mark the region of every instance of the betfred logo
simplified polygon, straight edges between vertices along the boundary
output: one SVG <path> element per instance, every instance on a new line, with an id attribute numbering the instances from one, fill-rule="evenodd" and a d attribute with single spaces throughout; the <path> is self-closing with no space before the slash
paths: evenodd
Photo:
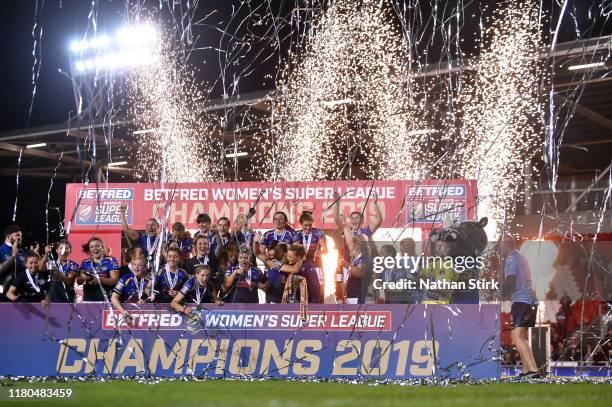
<path id="1" fill-rule="evenodd" d="M 165 311 L 154 311 L 156 310 L 146 311 L 142 310 L 136 311 L 130 311 L 131 319 L 130 325 L 127 324 L 125 319 L 119 312 L 107 310 L 103 310 L 102 326 L 102 330 L 148 330 L 152 329 L 157 330 L 175 330 L 186 329 L 182 315 Z"/>
<path id="2" fill-rule="evenodd" d="M 440 223 L 447 216 L 454 220 L 461 221 L 465 221 L 467 214 L 466 204 L 467 196 L 467 189 L 466 185 L 456 184 L 449 184 L 447 185 L 408 185 L 407 190 L 408 201 L 406 215 L 406 223 Z"/>
<path id="3" fill-rule="evenodd" d="M 86 189 L 78 190 L 77 198 L 84 199 L 89 199 L 112 200 L 129 200 L 133 199 L 133 188 L 111 188 L 109 189 Z"/>
<path id="4" fill-rule="evenodd" d="M 456 197 L 465 197 L 466 193 L 466 188 L 464 185 L 456 184 L 451 184 L 447 185 L 431 185 L 409 186 L 408 193 L 411 198 L 418 197 L 437 197 L 441 198 Z"/>
<path id="5" fill-rule="evenodd" d="M 77 210 L 76 223 L 80 225 L 117 225 L 121 224 L 121 215 L 120 208 L 123 204 L 127 206 L 126 218 L 130 226 L 132 223 L 133 195 L 134 196 L 133 188 L 113 188 L 109 189 L 83 189 L 77 191 Z"/>

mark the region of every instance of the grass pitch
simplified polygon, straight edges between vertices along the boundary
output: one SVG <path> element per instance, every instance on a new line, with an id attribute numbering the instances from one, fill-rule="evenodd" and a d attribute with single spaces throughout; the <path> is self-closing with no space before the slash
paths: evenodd
<path id="1" fill-rule="evenodd" d="M 458 384 L 446 387 L 352 384 L 325 382 L 321 383 L 286 381 L 245 381 L 211 380 L 201 382 L 165 381 L 155 384 L 144 384 L 128 381 L 52 383 L 48 382 L 34 383 L 5 381 L 0 399 L 0 405 L 15 405 L 102 406 L 106 407 L 133 406 L 190 406 L 205 407 L 238 406 L 251 407 L 272 406 L 277 407 L 361 406 L 376 407 L 399 406 L 436 406 L 463 405 L 471 407 L 486 406 L 572 406 L 587 406 L 591 407 L 612 405 L 612 385 L 579 383 L 565 384 L 533 383 L 498 383 L 475 385 Z M 70 399 L 53 398 L 21 399 L 7 398 L 11 389 L 24 388 L 30 389 L 43 388 L 69 388 L 74 391 Z"/>

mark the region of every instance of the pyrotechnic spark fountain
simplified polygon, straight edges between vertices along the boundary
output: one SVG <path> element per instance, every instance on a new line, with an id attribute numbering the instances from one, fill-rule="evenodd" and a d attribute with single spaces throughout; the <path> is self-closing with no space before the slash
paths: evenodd
<path id="1" fill-rule="evenodd" d="M 323 259 L 324 288 L 324 297 L 327 303 L 329 298 L 335 298 L 336 271 L 339 259 L 339 252 L 335 245 L 335 240 L 331 237 L 326 238 L 327 249 L 327 253 L 322 255 Z"/>
<path id="2" fill-rule="evenodd" d="M 212 136 L 213 127 L 207 119 L 197 112 L 198 101 L 204 98 L 194 77 L 194 69 L 181 64 L 169 44 L 160 43 L 157 49 L 157 63 L 143 67 L 134 74 L 132 83 L 133 105 L 133 115 L 141 128 L 154 129 L 154 131 L 134 133 L 136 141 L 141 147 L 135 159 L 138 176 L 156 182 L 201 182 L 219 180 L 221 176 L 221 163 L 209 158 L 219 156 L 219 148 Z"/>
<path id="3" fill-rule="evenodd" d="M 484 32 L 485 42 L 490 41 L 489 45 L 483 47 L 478 63 L 475 77 L 461 96 L 460 110 L 463 114 L 463 124 L 457 150 L 454 156 L 462 177 L 477 180 L 479 194 L 478 213 L 489 217 L 488 237 L 494 238 L 500 225 L 513 219 L 517 198 L 517 186 L 523 181 L 522 166 L 529 165 L 540 143 L 543 104 L 538 92 L 538 86 L 544 75 L 539 53 L 542 45 L 537 5 L 533 2 L 514 2 L 504 8 L 496 10 L 494 22 Z"/>
<path id="4" fill-rule="evenodd" d="M 427 128 L 422 118 L 422 105 L 417 101 L 421 91 L 417 84 L 406 80 L 405 63 L 406 55 L 401 33 L 393 26 L 389 3 L 385 1 L 364 0 L 357 3 L 346 0 L 340 0 L 333 3 L 328 10 L 313 23 L 312 35 L 302 55 L 291 55 L 295 69 L 286 73 L 289 77 L 282 87 L 283 99 L 274 106 L 274 143 L 266 147 L 268 159 L 277 163 L 266 175 L 271 179 L 299 180 L 316 180 L 351 176 L 349 168 L 352 162 L 359 162 L 358 154 L 365 155 L 365 171 L 369 176 L 393 179 L 411 179 L 420 176 L 430 157 L 423 143 L 427 133 L 417 131 Z"/>

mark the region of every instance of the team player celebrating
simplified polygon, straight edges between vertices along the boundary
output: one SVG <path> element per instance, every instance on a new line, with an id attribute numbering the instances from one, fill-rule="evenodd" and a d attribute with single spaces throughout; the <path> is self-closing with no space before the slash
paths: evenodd
<path id="1" fill-rule="evenodd" d="M 306 260 L 314 265 L 317 274 L 321 285 L 321 289 L 324 289 L 322 284 L 324 280 L 323 271 L 323 254 L 327 253 L 327 249 L 325 233 L 320 229 L 314 228 L 313 225 L 314 219 L 311 211 L 305 211 L 300 215 L 299 222 L 302 228 L 302 229 L 295 232 L 293 242 L 295 244 L 300 244 L 305 247 L 306 255 Z M 319 295 L 323 295 L 322 291 Z"/>
<path id="2" fill-rule="evenodd" d="M 239 303 L 259 303 L 258 289 L 264 275 L 259 268 L 251 267 L 250 256 L 250 249 L 246 246 L 241 246 L 238 259 L 238 265 L 227 269 L 223 289 L 225 293 L 224 298 L 226 302 Z"/>
<path id="3" fill-rule="evenodd" d="M 297 244 L 301 244 L 306 249 L 306 259 L 314 264 L 318 267 L 322 267 L 322 259 L 321 255 L 326 253 L 326 240 L 325 233 L 320 229 L 314 228 L 313 225 L 314 219 L 311 212 L 307 211 L 304 211 L 299 218 L 299 222 L 302 227 L 302 229 L 295 232 L 294 234 L 292 243 Z"/>
<path id="4" fill-rule="evenodd" d="M 156 302 L 163 303 L 170 303 L 187 280 L 188 276 L 186 272 L 179 267 L 180 258 L 182 251 L 178 248 L 172 247 L 168 249 L 166 256 L 166 263 L 158 272 L 154 288 L 154 298 Z"/>
<path id="5" fill-rule="evenodd" d="M 25 262 L 26 268 L 23 272 L 18 274 L 12 282 L 6 295 L 9 300 L 15 302 L 40 303 L 46 306 L 48 303 L 47 295 L 48 289 L 48 282 L 40 275 L 39 268 L 39 256 L 35 251 L 30 251 L 25 256 Z"/>
<path id="6" fill-rule="evenodd" d="M 274 242 L 270 248 L 266 249 L 258 243 L 262 233 L 258 233 L 253 242 L 253 251 L 258 259 L 262 261 L 266 268 L 266 281 L 264 285 L 264 291 L 266 294 L 266 303 L 281 303 L 288 273 L 285 265 L 285 271 L 280 271 L 283 266 L 283 261 L 286 261 L 288 245 L 284 242 Z"/>
<path id="7" fill-rule="evenodd" d="M 172 226 L 172 238 L 168 242 L 168 248 L 175 247 L 179 249 L 180 254 L 180 259 L 183 264 L 187 263 L 187 262 L 191 256 L 191 251 L 193 247 L 193 239 L 190 238 L 185 229 L 185 225 L 180 222 L 175 222 Z"/>
<path id="8" fill-rule="evenodd" d="M 209 267 L 204 265 L 198 265 L 195 270 L 195 275 L 188 280 L 174 298 L 171 303 L 171 307 L 177 311 L 181 312 L 188 316 L 193 312 L 194 308 L 183 305 L 187 303 L 195 304 L 195 309 L 198 310 L 202 304 L 209 303 L 215 303 L 222 305 L 223 301 L 219 300 L 217 295 L 218 293 L 215 288 L 210 282 L 212 273 Z"/>
<path id="9" fill-rule="evenodd" d="M 269 248 L 274 241 L 280 241 L 285 242 L 288 244 L 292 244 L 293 240 L 293 230 L 289 227 L 288 222 L 288 217 L 284 212 L 280 211 L 275 213 L 273 217 L 274 229 L 268 231 L 264 233 L 261 243 L 265 246 Z"/>
<path id="10" fill-rule="evenodd" d="M 365 302 L 366 285 L 363 283 L 366 272 L 369 250 L 368 237 L 362 234 L 353 237 L 351 244 L 351 257 L 350 264 L 348 268 L 348 274 L 345 287 L 345 302 L 348 304 L 360 304 Z"/>
<path id="11" fill-rule="evenodd" d="M 133 230 L 129 227 L 126 216 L 127 208 L 126 204 L 119 207 L 121 216 L 122 228 L 127 238 L 133 242 L 137 242 L 141 248 L 147 260 L 147 264 L 149 268 L 153 267 L 160 245 L 160 226 L 158 221 L 154 218 L 147 219 L 144 233 Z"/>
<path id="12" fill-rule="evenodd" d="M 372 205 L 374 212 L 374 218 L 372 219 L 370 224 L 364 226 L 364 217 L 362 212 L 356 211 L 351 212 L 348 223 L 340 214 L 340 205 L 341 195 L 337 192 L 334 193 L 335 202 L 333 206 L 333 214 L 335 222 L 339 230 L 341 230 L 344 237 L 345 245 L 350 249 L 352 241 L 352 238 L 360 234 L 364 235 L 369 238 L 371 238 L 383 222 L 383 216 L 377 201 L 378 197 L 376 192 L 372 191 L 371 193 Z"/>
<path id="13" fill-rule="evenodd" d="M 123 316 L 126 323 L 131 324 L 131 318 L 128 312 L 123 306 L 124 303 L 129 303 L 144 304 L 148 299 L 150 292 L 150 282 L 146 275 L 146 266 L 144 257 L 135 257 L 131 259 L 131 272 L 124 275 L 120 278 L 113 291 L 111 299 L 113 305 Z"/>
<path id="14" fill-rule="evenodd" d="M 69 259 L 72 249 L 71 243 L 65 239 L 60 239 L 55 246 L 55 253 L 53 253 L 53 247 L 50 245 L 45 246 L 45 253 L 40 263 L 39 268 L 41 272 L 47 270 L 50 274 L 50 280 L 49 301 L 53 303 L 72 303 L 75 299 L 74 283 L 79 274 L 79 264 Z"/>
<path id="15" fill-rule="evenodd" d="M 221 256 L 226 247 L 231 243 L 237 243 L 235 234 L 230 234 L 230 220 L 226 217 L 222 217 L 218 219 L 217 227 L 212 230 L 213 234 L 212 233 L 211 251 L 217 259 Z"/>
<path id="16" fill-rule="evenodd" d="M 314 264 L 306 259 L 306 252 L 304 246 L 296 244 L 293 244 L 288 248 L 286 261 L 286 265 L 297 267 L 297 272 L 290 270 L 289 272 L 293 274 L 297 274 L 305 278 L 306 280 L 308 292 L 308 303 L 322 303 L 321 288 L 318 274 L 314 265 Z M 281 271 L 286 269 L 284 265 Z"/>
<path id="17" fill-rule="evenodd" d="M 216 270 L 217 264 L 216 257 L 210 255 L 208 240 L 206 236 L 202 234 L 200 234 L 195 237 L 193 247 L 193 256 L 186 264 L 186 270 L 188 274 L 193 275 L 195 274 L 195 268 L 198 266 L 207 266 L 212 270 Z"/>
<path id="18" fill-rule="evenodd" d="M 83 301 L 109 301 L 111 292 L 118 281 L 120 275 L 118 262 L 113 256 L 105 256 L 105 250 L 103 241 L 97 237 L 92 237 L 84 246 L 84 251 L 88 254 L 90 258 L 83 261 L 80 268 L 80 274 L 77 280 L 77 284 L 84 284 L 83 291 Z"/>
<path id="19" fill-rule="evenodd" d="M 205 213 L 202 213 L 197 216 L 196 220 L 198 231 L 194 235 L 194 239 L 199 236 L 203 236 L 209 240 L 209 244 L 212 237 L 211 226 L 212 221 L 209 215 Z"/>

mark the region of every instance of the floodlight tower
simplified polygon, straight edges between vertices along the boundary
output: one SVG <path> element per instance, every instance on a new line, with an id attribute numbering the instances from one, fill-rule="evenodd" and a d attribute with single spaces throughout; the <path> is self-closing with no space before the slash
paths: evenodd
<path id="1" fill-rule="evenodd" d="M 105 134 L 109 134 L 112 130 L 111 126 L 113 89 L 119 82 L 124 74 L 145 65 L 156 63 L 159 58 L 159 38 L 157 30 L 151 24 L 141 24 L 122 27 L 114 35 L 97 32 L 90 36 L 86 35 L 81 39 L 72 41 L 69 47 L 69 64 L 73 87 L 76 109 L 76 115 L 70 119 L 78 126 L 77 134 L 81 132 L 80 128 L 87 132 L 88 137 L 92 143 L 92 158 L 99 182 L 105 178 L 101 169 L 111 163 L 109 159 L 100 165 L 96 152 L 96 128 L 102 127 Z M 77 137 L 77 151 L 80 157 L 80 151 Z"/>

